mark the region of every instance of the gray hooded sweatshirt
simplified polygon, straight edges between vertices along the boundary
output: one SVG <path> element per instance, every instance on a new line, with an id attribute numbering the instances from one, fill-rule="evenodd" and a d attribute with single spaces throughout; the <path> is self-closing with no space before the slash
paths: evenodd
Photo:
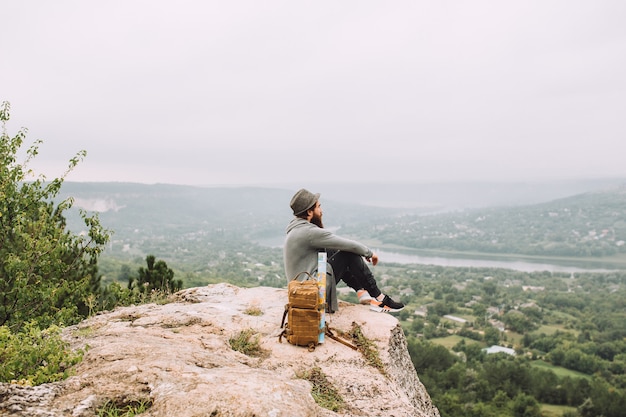
<path id="1" fill-rule="evenodd" d="M 283 250 L 285 271 L 288 280 L 293 280 L 300 272 L 308 272 L 313 274 L 317 271 L 318 261 L 318 252 L 326 250 L 340 250 L 357 254 L 366 257 L 370 257 L 374 254 L 368 247 L 358 242 L 340 237 L 325 229 L 319 227 L 304 219 L 294 217 L 287 227 L 287 233 Z M 337 304 L 335 290 L 335 279 L 331 265 L 327 264 L 327 273 L 332 276 L 327 281 L 327 303 L 329 307 L 329 311 L 333 312 L 337 310 Z"/>

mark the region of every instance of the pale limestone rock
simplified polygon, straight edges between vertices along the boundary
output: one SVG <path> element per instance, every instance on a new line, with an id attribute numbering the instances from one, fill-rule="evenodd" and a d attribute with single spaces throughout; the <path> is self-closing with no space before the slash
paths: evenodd
<path id="1" fill-rule="evenodd" d="M 226 283 L 184 290 L 173 296 L 173 302 L 162 305 L 150 304 L 121 308 L 93 317 L 65 330 L 65 335 L 75 349 L 90 346 L 74 376 L 65 381 L 31 388 L 0 384 L 0 415 L 57 417 L 64 416 L 81 417 L 94 416 L 96 409 L 108 400 L 122 402 L 147 399 L 153 403 L 144 416 L 167 417 L 231 416 L 236 417 L 294 417 L 357 416 L 414 417 L 439 416 L 411 363 L 404 336 L 395 317 L 387 314 L 371 312 L 366 306 L 340 303 L 340 312 L 327 316 L 330 327 L 337 330 L 350 331 L 353 321 L 360 326 L 364 335 L 377 346 L 386 374 L 367 364 L 362 354 L 328 338 L 312 352 L 278 340 L 280 322 L 287 298 L 286 290 L 264 287 L 242 289 Z M 346 409 L 336 413 L 318 406 L 312 399 L 310 383 L 296 376 L 299 372 L 319 366 L 346 401 Z M 270 353 L 264 358 L 253 358 L 232 350 L 227 340 L 245 329 L 252 329 L 261 336 L 261 346 Z M 262 311 L 260 316 L 245 314 L 251 306 Z"/>

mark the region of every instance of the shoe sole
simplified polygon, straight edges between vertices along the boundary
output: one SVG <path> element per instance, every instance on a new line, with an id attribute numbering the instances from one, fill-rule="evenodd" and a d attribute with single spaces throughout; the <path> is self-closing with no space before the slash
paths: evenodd
<path id="1" fill-rule="evenodd" d="M 384 312 L 391 313 L 398 312 L 404 309 L 404 307 L 403 307 L 399 309 L 393 309 L 389 307 L 374 306 L 370 306 L 370 310 L 372 311 L 379 312 Z"/>
<path id="2" fill-rule="evenodd" d="M 374 299 L 371 297 L 368 298 L 366 297 L 359 299 L 360 304 L 367 305 L 371 304 L 371 301 Z"/>

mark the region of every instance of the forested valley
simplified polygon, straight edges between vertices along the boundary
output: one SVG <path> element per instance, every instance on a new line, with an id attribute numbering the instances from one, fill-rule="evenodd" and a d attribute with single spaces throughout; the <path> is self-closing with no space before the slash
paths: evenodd
<path id="1" fill-rule="evenodd" d="M 400 298 L 408 307 L 398 314 L 414 364 L 442 416 L 621 416 L 626 407 L 626 270 L 624 266 L 626 203 L 624 189 L 594 192 L 529 206 L 491 208 L 433 214 L 324 202 L 325 217 L 332 218 L 340 234 L 371 240 L 382 246 L 487 254 L 578 260 L 608 260 L 615 266 L 603 272 L 574 273 L 522 272 L 507 269 L 467 268 L 382 263 L 375 267 L 376 276 L 386 292 Z M 138 194 L 137 185 L 128 185 L 129 193 L 80 195 L 83 203 L 99 201 L 110 209 L 100 212 L 101 222 L 114 227 L 115 233 L 99 264 L 103 283 L 126 282 L 134 277 L 149 253 L 167 262 L 185 288 L 226 281 L 241 286 L 285 287 L 280 240 L 290 214 L 284 203 L 291 196 L 289 191 L 253 188 L 204 190 L 155 185 Z M 349 288 L 340 288 L 342 299 L 357 301 Z M 493 354 L 485 349 L 496 345 L 507 349 Z M 141 207 L 135 207 L 132 200 L 141 201 Z M 199 202 L 207 192 L 207 202 Z M 259 244 L 270 240 L 278 244 Z"/>

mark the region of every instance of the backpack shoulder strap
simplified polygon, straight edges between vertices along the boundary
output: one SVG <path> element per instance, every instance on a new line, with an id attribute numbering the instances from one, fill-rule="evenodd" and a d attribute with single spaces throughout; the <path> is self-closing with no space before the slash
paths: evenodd
<path id="1" fill-rule="evenodd" d="M 285 305 L 285 307 L 282 318 L 280 328 L 283 328 L 285 323 L 285 320 L 287 316 L 289 308 L 289 303 Z"/>
<path id="2" fill-rule="evenodd" d="M 328 325 L 325 330 L 325 334 L 332 339 L 353 349 L 354 350 L 358 350 L 358 347 L 334 334 Z"/>

